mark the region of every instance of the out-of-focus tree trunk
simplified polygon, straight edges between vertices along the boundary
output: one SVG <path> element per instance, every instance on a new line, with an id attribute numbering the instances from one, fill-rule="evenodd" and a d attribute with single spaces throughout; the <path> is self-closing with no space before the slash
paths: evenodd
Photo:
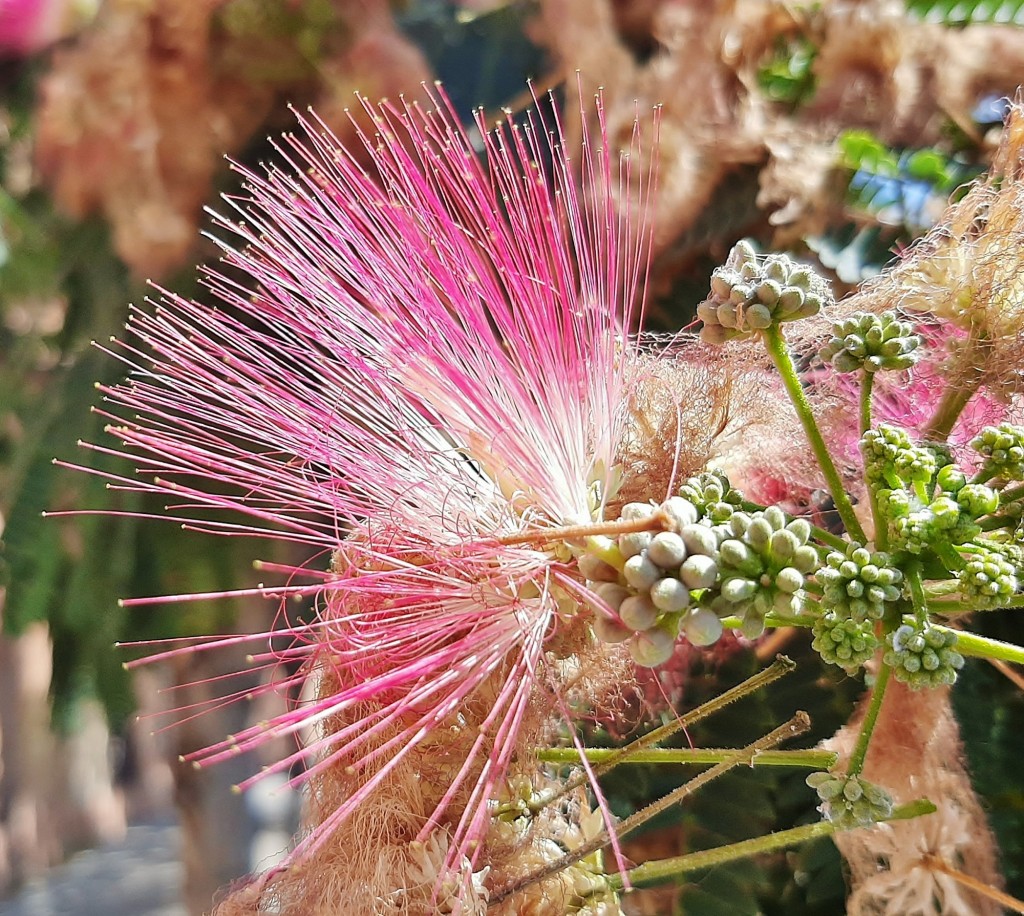
<path id="1" fill-rule="evenodd" d="M 61 852 L 59 835 L 53 823 L 51 805 L 57 742 L 50 731 L 49 692 L 51 669 L 50 647 L 46 625 L 36 624 L 17 637 L 0 636 L 0 891 L 14 887 L 60 858 Z"/>

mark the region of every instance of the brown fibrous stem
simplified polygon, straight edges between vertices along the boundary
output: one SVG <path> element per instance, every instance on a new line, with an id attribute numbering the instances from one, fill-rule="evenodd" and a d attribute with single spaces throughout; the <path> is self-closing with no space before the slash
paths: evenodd
<path id="1" fill-rule="evenodd" d="M 537 528 L 511 535 L 504 536 L 497 539 L 498 543 L 508 546 L 524 544 L 571 541 L 598 535 L 614 536 L 645 531 L 660 531 L 669 530 L 673 523 L 667 515 L 660 511 L 655 511 L 653 515 L 643 519 L 602 522 L 581 525 L 544 528 Z"/>
<path id="2" fill-rule="evenodd" d="M 941 873 L 951 878 L 964 886 L 1014 912 L 1020 914 L 1024 914 L 1024 902 L 981 881 L 955 868 L 944 860 L 932 854 L 927 854 L 921 858 L 921 864 L 928 870 Z"/>
<path id="3" fill-rule="evenodd" d="M 923 438 L 932 441 L 945 441 L 968 403 L 980 388 L 984 377 L 984 370 L 979 367 L 980 360 L 973 363 L 956 384 L 951 384 L 947 386 L 933 415 L 923 431 Z M 967 350 L 980 351 L 984 349 L 985 339 L 979 336 L 972 336 L 966 345 Z"/>

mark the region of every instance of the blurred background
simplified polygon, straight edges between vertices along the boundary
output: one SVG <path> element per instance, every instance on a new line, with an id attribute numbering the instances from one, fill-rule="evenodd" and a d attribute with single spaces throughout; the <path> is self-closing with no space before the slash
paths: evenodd
<path id="1" fill-rule="evenodd" d="M 176 763 L 178 756 L 267 716 L 268 708 L 239 704 L 166 730 L 166 711 L 206 700 L 231 659 L 192 658 L 126 672 L 133 652 L 114 643 L 271 626 L 276 608 L 237 600 L 119 609 L 118 597 L 223 590 L 256 584 L 253 559 L 303 560 L 239 538 L 214 540 L 136 517 L 161 507 L 54 464 L 52 458 L 128 475 L 115 457 L 75 447 L 80 439 L 105 445 L 94 382 L 114 383 L 123 369 L 91 343 L 121 332 L 129 302 L 144 304 L 148 280 L 187 295 L 203 295 L 195 266 L 216 257 L 203 209 L 238 188 L 224 155 L 253 166 L 275 155 L 267 138 L 293 125 L 286 105 L 312 106 L 345 142 L 360 124 L 353 95 L 422 98 L 422 83 L 441 79 L 462 117 L 524 107 L 526 80 L 571 102 L 578 88 L 604 87 L 611 136 L 630 129 L 635 110 L 663 104 L 652 327 L 670 331 L 686 324 L 713 268 L 743 235 L 816 261 L 842 292 L 873 273 L 935 222 L 947 198 L 984 169 L 999 138 L 1003 114 L 1024 78 L 1024 2 L 1008 0 L 535 0 L 407 0 L 0 0 L 0 746 L 0 914 L 202 914 L 219 888 L 274 861 L 296 826 L 298 802 L 270 786 L 243 799 L 227 790 L 266 761 L 247 757 L 201 774 Z M 1024 704 L 1019 676 L 976 662 L 955 691 L 970 767 L 1000 841 L 1009 891 L 1024 896 L 1024 795 L 1018 769 L 1024 754 Z M 827 839 L 774 859 L 714 870 L 665 901 L 665 912 L 834 914 L 843 912 L 843 880 L 837 852 Z M 694 849 L 817 818 L 799 777 L 759 773 L 709 793 L 648 835 L 652 850 Z M 738 745 L 789 715 L 796 702 L 813 714 L 816 742 L 845 721 L 863 685 L 811 663 L 770 697 L 721 717 L 691 736 L 697 744 Z M 692 705 L 750 672 L 778 648 L 735 645 L 731 650 L 682 659 L 665 684 L 678 704 Z M 670 774 L 635 774 L 611 790 L 621 811 L 666 790 Z M 118 513 L 44 519 L 40 513 L 77 508 Z M 993 614 L 985 632 L 1009 637 L 1012 624 Z M 785 649 L 796 658 L 809 654 L 798 636 Z"/>

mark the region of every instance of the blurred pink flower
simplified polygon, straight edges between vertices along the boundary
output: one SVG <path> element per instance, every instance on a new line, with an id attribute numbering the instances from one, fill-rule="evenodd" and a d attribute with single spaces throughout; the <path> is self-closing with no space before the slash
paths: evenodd
<path id="1" fill-rule="evenodd" d="M 0 57 L 7 55 L 17 56 L 30 54 L 51 44 L 68 34 L 95 14 L 98 3 L 87 0 L 0 0 Z"/>
<path id="2" fill-rule="evenodd" d="M 617 166 L 602 127 L 571 160 L 555 115 L 538 113 L 487 135 L 481 115 L 482 160 L 441 92 L 431 112 L 414 105 L 369 107 L 377 133 L 360 137 L 376 171 L 368 174 L 317 120 L 302 120 L 303 138 L 287 137 L 279 151 L 288 163 L 261 176 L 246 172 L 247 195 L 230 199 L 239 221 L 217 220 L 242 243 L 224 247 L 229 270 L 206 277 L 220 307 L 167 296 L 151 311 L 133 310 L 129 326 L 141 343 L 114 347 L 134 371 L 127 384 L 104 390 L 107 401 L 135 416 L 110 425 L 142 475 L 115 485 L 174 497 L 169 513 L 193 527 L 227 535 L 249 532 L 291 540 L 333 560 L 312 582 L 265 589 L 267 596 L 312 596 L 316 616 L 273 633 L 208 640 L 203 651 L 242 640 L 266 643 L 290 635 L 290 647 L 255 654 L 254 664 L 298 666 L 274 686 L 319 681 L 316 698 L 193 756 L 203 766 L 278 736 L 328 728 L 266 772 L 305 766 L 298 783 L 338 763 L 367 775 L 360 788 L 299 845 L 294 855 L 315 850 L 403 758 L 457 719 L 470 698 L 490 704 L 468 757 L 420 835 L 426 837 L 459 792 L 470 801 L 451 821 L 450 863 L 474 859 L 489 818 L 487 803 L 508 767 L 531 695 L 558 686 L 546 651 L 583 588 L 567 554 L 521 535 L 598 518 L 613 475 L 637 353 L 629 329 L 641 300 L 648 255 L 644 222 L 619 218 L 612 201 L 631 185 L 645 210 L 650 174 L 631 174 L 629 150 Z M 236 511 L 239 522 L 204 516 L 204 509 Z M 642 152 L 634 131 L 632 162 Z"/>

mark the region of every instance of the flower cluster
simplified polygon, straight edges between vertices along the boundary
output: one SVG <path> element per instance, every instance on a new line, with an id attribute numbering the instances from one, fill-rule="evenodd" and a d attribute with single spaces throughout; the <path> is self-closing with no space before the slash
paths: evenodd
<path id="1" fill-rule="evenodd" d="M 841 373 L 863 370 L 868 372 L 908 369 L 916 363 L 920 355 L 918 351 L 923 338 L 915 333 L 912 323 L 899 320 L 893 311 L 878 315 L 866 312 L 859 312 L 835 325 L 833 336 L 819 352 L 819 358 Z"/>
<path id="2" fill-rule="evenodd" d="M 823 280 L 808 268 L 795 262 L 785 255 L 770 255 L 760 258 L 750 243 L 740 242 L 733 249 L 724 266 L 716 269 L 711 278 L 711 296 L 697 307 L 697 314 L 703 323 L 700 336 L 708 343 L 719 343 L 748 336 L 771 326 L 817 314 L 831 296 Z"/>
<path id="3" fill-rule="evenodd" d="M 818 793 L 826 817 L 840 830 L 846 830 L 869 826 L 888 817 L 893 811 L 893 800 L 884 789 L 867 781 L 856 775 L 836 775 L 818 771 L 807 778 L 806 783 Z"/>
<path id="4" fill-rule="evenodd" d="M 357 154 L 343 149 L 324 126 L 313 119 L 279 151 L 288 164 L 262 176 L 243 171 L 248 194 L 230 202 L 241 218 L 219 222 L 241 242 L 224 250 L 229 267 L 252 277 L 252 289 L 222 275 L 209 278 L 219 307 L 167 295 L 152 311 L 134 310 L 129 328 L 138 340 L 112 348 L 134 371 L 127 383 L 104 390 L 113 432 L 142 473 L 124 486 L 189 504 L 187 523 L 219 534 L 246 532 L 294 543 L 331 561 L 291 570 L 291 585 L 259 590 L 270 598 L 308 598 L 311 616 L 267 633 L 217 639 L 163 653 L 209 651 L 244 640 L 277 648 L 253 651 L 253 662 L 279 674 L 266 690 L 307 688 L 310 697 L 295 708 L 189 756 L 203 767 L 283 735 L 308 735 L 305 744 L 261 773 L 289 772 L 327 798 L 323 780 L 345 781 L 336 804 L 319 807 L 291 859 L 315 857 L 366 807 L 392 813 L 388 796 L 410 773 L 440 775 L 417 784 L 418 843 L 444 836 L 445 868 L 476 874 L 491 822 L 490 802 L 520 750 L 518 735 L 568 710 L 558 703 L 566 658 L 587 650 L 583 609 L 602 600 L 586 588 L 558 530 L 600 520 L 615 485 L 617 452 L 639 366 L 636 340 L 627 335 L 640 295 L 647 232 L 614 212 L 610 183 L 649 188 L 624 155 L 621 173 L 605 158 L 609 140 L 586 139 L 585 172 L 592 195 L 584 198 L 555 127 L 541 113 L 488 134 L 483 163 L 441 94 L 432 108 L 364 105 L 377 131 Z M 377 855 L 355 839 L 331 868 L 377 869 Z M 225 508 L 241 515 L 244 523 L 222 521 Z"/>
<path id="5" fill-rule="evenodd" d="M 885 663 L 891 667 L 896 677 L 913 687 L 932 687 L 955 683 L 956 673 L 964 664 L 964 659 L 955 649 L 957 638 L 954 631 L 942 630 L 908 616 L 901 625 L 886 637 Z"/>
<path id="6" fill-rule="evenodd" d="M 541 114 L 485 132 L 483 163 L 441 94 L 434 108 L 365 106 L 376 131 L 356 158 L 313 120 L 280 151 L 290 165 L 251 175 L 237 222 L 220 221 L 242 244 L 225 248 L 228 265 L 251 276 L 255 292 L 225 275 L 209 279 L 221 308 L 167 296 L 153 311 L 134 311 L 130 327 L 140 340 L 113 348 L 134 371 L 128 383 L 105 389 L 112 431 L 142 473 L 117 485 L 172 498 L 193 526 L 233 536 L 241 531 L 292 541 L 329 558 L 319 569 L 278 567 L 295 579 L 263 595 L 312 599 L 309 617 L 249 638 L 271 645 L 253 661 L 289 673 L 266 688 L 307 689 L 303 704 L 189 757 L 204 766 L 282 735 L 308 735 L 298 750 L 267 768 L 311 784 L 316 815 L 291 856 L 315 856 L 333 842 L 345 849 L 332 868 L 377 870 L 376 852 L 335 836 L 357 817 L 395 818 L 389 799 L 401 788 L 414 800 L 399 833 L 445 906 L 485 906 L 491 865 L 520 861 L 537 876 L 504 874 L 504 888 L 548 901 L 548 867 L 579 851 L 549 885 L 579 911 L 618 912 L 617 887 L 589 843 L 614 824 L 595 783 L 598 813 L 559 807 L 560 792 L 538 792 L 529 763 L 534 743 L 559 717 L 571 726 L 571 706 L 620 658 L 648 668 L 667 663 L 680 641 L 708 647 L 729 627 L 753 640 L 769 625 L 807 626 L 822 659 L 852 672 L 881 655 L 873 702 L 881 703 L 890 674 L 915 688 L 952 684 L 964 662 L 955 632 L 936 621 L 942 613 L 1007 606 L 1020 597 L 1024 551 L 1019 544 L 1024 427 L 985 427 L 973 441 L 982 469 L 971 479 L 942 439 L 964 404 L 950 397 L 921 443 L 899 424 L 871 424 L 872 387 L 879 372 L 907 370 L 923 357 L 922 336 L 894 314 L 859 314 L 835 323 L 820 356 L 837 373 L 860 372 L 862 470 L 835 467 L 782 327 L 833 304 L 826 280 L 783 255 L 758 256 L 747 242 L 736 245 L 698 310 L 708 344 L 743 338 L 765 346 L 802 426 L 844 531 L 745 498 L 722 471 L 705 470 L 681 484 L 623 479 L 625 442 L 635 433 L 630 394 L 644 377 L 645 358 L 631 329 L 642 288 L 650 232 L 613 209 L 622 187 L 635 182 L 642 205 L 650 185 L 624 154 L 617 173 L 608 159 L 609 136 L 583 135 L 581 193 L 558 126 Z M 809 779 L 837 828 L 865 826 L 894 814 L 891 798 L 860 775 L 877 705 L 847 770 Z M 875 531 L 865 531 L 855 498 L 871 510 Z M 379 899 L 406 899 L 402 887 L 376 890 Z M 235 643 L 233 637 L 204 641 L 201 652 Z M 247 523 L 223 521 L 224 508 L 242 514 Z"/>

